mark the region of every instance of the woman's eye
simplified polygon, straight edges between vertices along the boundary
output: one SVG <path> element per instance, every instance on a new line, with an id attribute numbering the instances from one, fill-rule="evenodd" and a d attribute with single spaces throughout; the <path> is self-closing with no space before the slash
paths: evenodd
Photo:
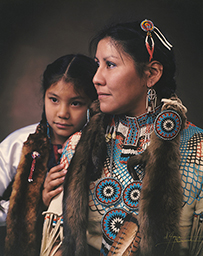
<path id="1" fill-rule="evenodd" d="M 106 63 L 108 68 L 112 68 L 116 66 L 116 64 L 110 61 L 107 61 Z"/>
<path id="2" fill-rule="evenodd" d="M 97 67 L 101 66 L 100 65 L 99 61 L 96 59 L 95 60 L 96 65 L 97 63 Z"/>

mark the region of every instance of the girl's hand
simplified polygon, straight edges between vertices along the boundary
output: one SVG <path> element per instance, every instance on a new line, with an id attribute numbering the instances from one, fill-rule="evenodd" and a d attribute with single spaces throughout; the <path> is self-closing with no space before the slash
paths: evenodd
<path id="1" fill-rule="evenodd" d="M 63 187 L 62 185 L 64 181 L 67 170 L 63 168 L 66 166 L 64 164 L 60 164 L 50 169 L 44 183 L 44 188 L 42 192 L 42 199 L 44 203 L 44 205 L 48 207 L 52 198 L 59 194 L 63 189 Z"/>

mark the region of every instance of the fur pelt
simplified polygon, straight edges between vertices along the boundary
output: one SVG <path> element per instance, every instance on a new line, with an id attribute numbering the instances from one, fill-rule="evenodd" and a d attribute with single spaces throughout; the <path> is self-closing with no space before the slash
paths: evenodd
<path id="1" fill-rule="evenodd" d="M 41 234 L 37 235 L 37 227 L 38 214 L 41 215 L 40 209 L 41 199 L 41 190 L 47 170 L 47 163 L 49 155 L 49 142 L 42 125 L 39 125 L 35 134 L 31 134 L 23 146 L 21 157 L 13 185 L 10 200 L 10 205 L 7 217 L 7 232 L 5 244 L 6 256 L 34 256 L 38 255 L 39 246 L 37 242 Z M 28 177 L 30 172 L 32 160 L 32 156 L 31 155 L 33 151 L 37 151 L 40 155 L 36 162 L 35 169 L 33 176 L 33 181 L 29 184 Z"/>
<path id="2" fill-rule="evenodd" d="M 106 155 L 105 128 L 109 118 L 100 112 L 98 100 L 92 104 L 90 111 L 90 121 L 84 129 L 80 140 L 76 148 L 76 151 L 70 163 L 64 184 L 64 197 L 63 201 L 64 209 L 63 207 L 64 217 L 64 239 L 62 247 L 63 253 L 64 256 L 70 255 L 74 256 L 84 256 L 88 255 L 88 249 L 86 241 L 86 235 L 88 212 L 89 192 L 88 194 L 90 180 L 95 180 L 100 177 Z"/>
<path id="3" fill-rule="evenodd" d="M 128 162 L 128 169 L 133 177 L 134 175 L 135 177 L 134 168 L 137 164 L 143 164 L 145 167 L 145 175 L 143 181 L 139 207 L 139 215 L 138 217 L 140 228 L 141 237 L 140 248 L 141 255 L 146 256 L 161 256 L 165 255 L 170 256 L 179 256 L 179 238 L 180 234 L 179 229 L 179 221 L 181 212 L 182 198 L 181 178 L 179 170 L 180 158 L 179 148 L 180 140 L 180 134 L 172 140 L 165 140 L 161 139 L 153 132 L 151 136 L 150 144 L 145 152 L 140 155 L 131 157 Z M 180 100 L 175 97 L 173 97 L 170 102 L 163 105 L 162 110 L 169 109 L 174 110 L 179 113 L 182 119 L 182 130 L 184 128 L 186 120 L 185 109 L 181 104 Z"/>

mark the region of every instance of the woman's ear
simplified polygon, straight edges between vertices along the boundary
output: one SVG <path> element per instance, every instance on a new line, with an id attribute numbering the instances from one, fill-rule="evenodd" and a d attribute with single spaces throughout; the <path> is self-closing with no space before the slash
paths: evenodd
<path id="1" fill-rule="evenodd" d="M 163 66 L 160 62 L 156 61 L 153 61 L 148 64 L 148 69 L 147 86 L 148 88 L 153 87 L 160 79 L 163 73 Z"/>

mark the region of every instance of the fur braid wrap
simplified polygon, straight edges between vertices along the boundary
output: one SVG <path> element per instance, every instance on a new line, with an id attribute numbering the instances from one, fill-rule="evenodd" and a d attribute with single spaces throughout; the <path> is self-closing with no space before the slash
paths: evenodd
<path id="1" fill-rule="evenodd" d="M 174 239 L 178 240 L 180 236 L 179 225 L 182 202 L 182 196 L 183 192 L 181 186 L 181 179 L 179 170 L 180 160 L 180 152 L 179 148 L 180 144 L 180 133 L 172 140 L 164 140 L 160 138 L 153 132 L 150 140 L 150 144 L 145 152 L 140 155 L 131 157 L 128 163 L 128 168 L 133 176 L 133 171 L 132 166 L 136 166 L 138 164 L 145 164 L 145 176 L 143 181 L 139 206 L 139 213 L 138 217 L 140 228 L 141 241 L 140 244 L 140 255 L 145 256 L 161 256 L 165 255 L 170 256 L 180 256 L 180 242 L 174 242 Z M 181 104 L 180 100 L 175 97 L 163 105 L 162 110 L 174 110 L 181 116 L 182 122 L 181 130 L 185 127 L 186 118 L 185 114 L 186 110 Z"/>
<path id="2" fill-rule="evenodd" d="M 80 256 L 84 256 L 88 255 L 88 249 L 86 240 L 87 218 L 88 220 L 89 185 L 91 180 L 95 180 L 100 177 L 106 155 L 105 128 L 108 117 L 100 112 L 98 100 L 92 104 L 90 111 L 90 121 L 84 129 L 80 140 L 77 146 L 76 151 L 70 163 L 64 184 L 64 197 L 63 201 L 64 223 L 64 238 L 62 247 L 64 256 L 71 255 Z"/>
<path id="3" fill-rule="evenodd" d="M 35 256 L 39 254 L 41 228 L 38 229 L 39 224 L 37 220 L 39 220 L 41 216 L 42 205 L 41 196 L 41 190 L 47 170 L 47 163 L 49 155 L 49 142 L 43 127 L 42 125 L 38 125 L 36 133 L 30 134 L 23 146 L 21 157 L 13 185 L 10 200 L 10 205 L 7 217 L 7 232 L 5 244 L 6 256 Z M 32 176 L 33 180 L 32 182 L 28 182 L 28 178 L 30 173 L 31 167 L 33 161 L 32 154 L 34 151 L 38 152 L 39 156 L 36 161 L 35 168 Z"/>

